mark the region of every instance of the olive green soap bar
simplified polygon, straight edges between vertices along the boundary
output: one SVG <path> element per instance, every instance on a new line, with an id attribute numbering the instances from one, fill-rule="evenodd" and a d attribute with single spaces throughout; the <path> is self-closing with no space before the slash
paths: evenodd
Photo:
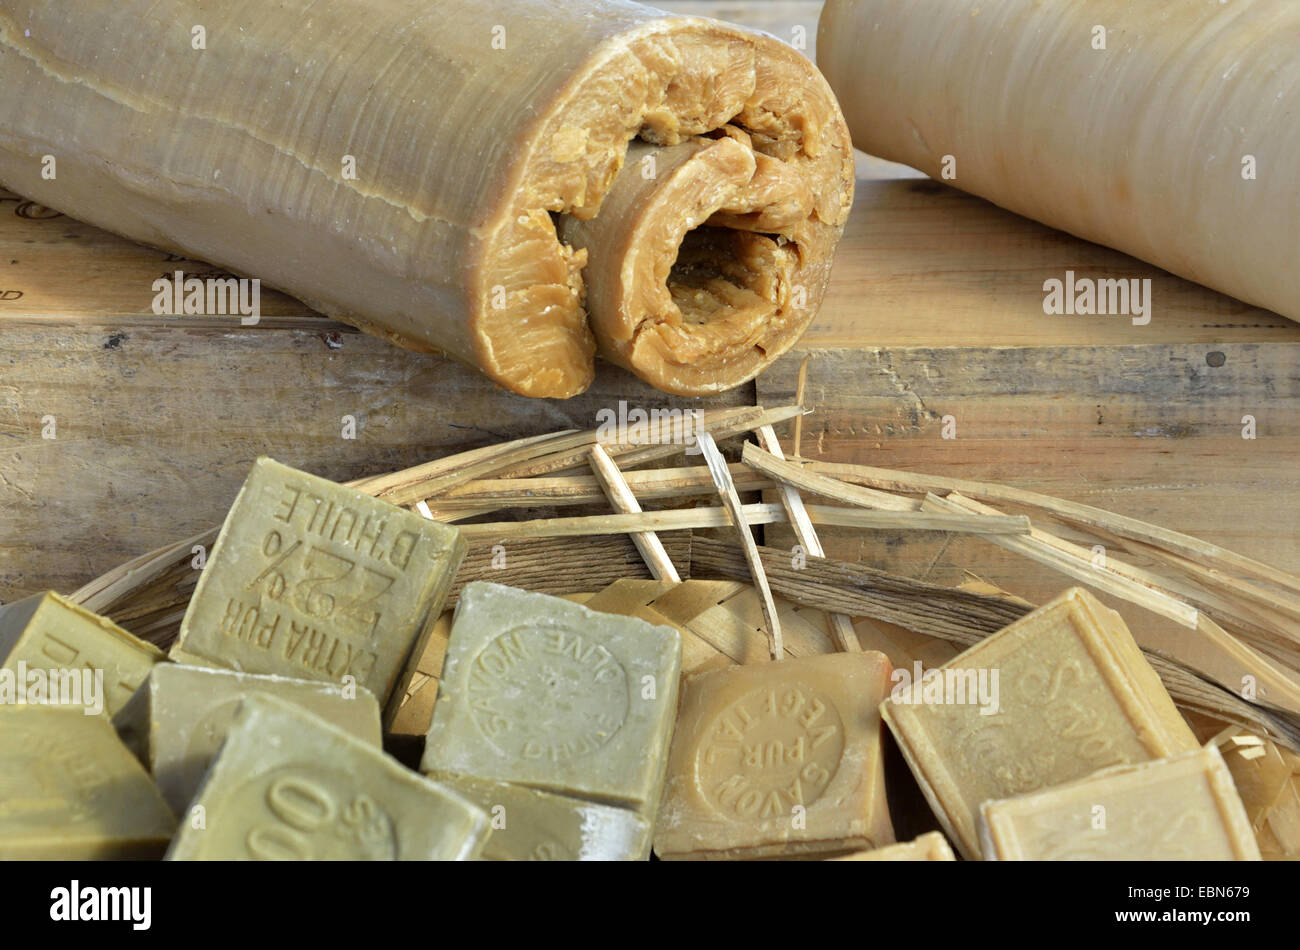
<path id="1" fill-rule="evenodd" d="M 624 861 L 649 859 L 653 828 L 643 817 L 631 810 L 588 802 L 517 785 L 484 781 L 452 773 L 433 773 L 430 778 L 453 789 L 486 811 L 492 831 L 481 856 L 483 860 L 514 861 Z"/>
<path id="2" fill-rule="evenodd" d="M 182 821 L 167 857 L 172 860 L 459 860 L 477 858 L 488 832 L 487 816 L 482 810 L 449 790 L 409 770 L 379 750 L 296 705 L 268 695 L 253 694 L 243 700 L 218 755 Z"/>
<path id="3" fill-rule="evenodd" d="M 80 709 L 39 706 L 0 706 L 0 860 L 52 859 L 69 860 L 158 858 L 164 853 L 177 823 L 140 763 L 119 740 L 106 716 L 87 715 Z"/>
<path id="4" fill-rule="evenodd" d="M 297 704 L 378 749 L 382 742 L 379 707 L 375 697 L 361 686 L 348 690 L 333 684 L 164 663 L 155 668 L 141 689 L 113 720 L 123 741 L 149 769 L 169 806 L 179 815 L 185 812 L 226 735 L 244 695 L 269 694 Z"/>
<path id="5" fill-rule="evenodd" d="M 172 657 L 179 661 L 249 672 L 339 683 L 348 675 L 385 702 L 406 659 L 439 614 L 466 547 L 459 531 L 352 489 L 263 458 L 258 460 L 231 508 L 186 612 Z"/>
<path id="6" fill-rule="evenodd" d="M 596 612 L 564 599 L 476 581 L 463 588 L 457 603 L 421 771 L 460 773 L 484 779 L 522 784 L 561 794 L 632 807 L 650 815 L 660 796 L 675 710 L 681 659 L 681 641 L 678 631 L 634 618 Z"/>
<path id="7" fill-rule="evenodd" d="M 101 701 L 105 712 L 111 715 L 121 708 L 144 680 L 154 665 L 167 658 L 161 650 L 122 629 L 107 619 L 82 608 L 54 592 L 46 592 L 0 608 L 0 656 L 3 668 L 17 674 L 22 662 L 27 670 L 68 671 L 103 671 Z"/>

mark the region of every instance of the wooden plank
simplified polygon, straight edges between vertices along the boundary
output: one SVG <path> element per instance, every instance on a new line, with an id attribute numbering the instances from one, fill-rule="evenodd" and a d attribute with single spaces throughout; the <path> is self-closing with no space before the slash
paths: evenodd
<path id="1" fill-rule="evenodd" d="M 806 347 L 901 346 L 929 345 L 964 346 L 1134 345 L 1159 342 L 1300 341 L 1300 324 L 1241 303 L 1113 251 L 1077 239 L 1002 210 L 978 198 L 927 180 L 859 180 L 854 210 L 836 257 L 832 280 L 819 315 L 803 340 Z M 262 299 L 263 319 L 256 327 L 239 327 L 236 317 L 154 316 L 152 282 L 181 268 L 188 276 L 221 276 L 210 265 L 181 259 L 124 240 L 0 191 L 0 321 L 90 323 L 122 330 L 141 326 L 258 334 L 285 327 L 317 330 L 335 344 L 359 335 L 358 331 L 320 316 L 293 299 L 266 289 Z M 1122 316 L 1047 316 L 1042 312 L 1044 280 L 1063 279 L 1068 269 L 1085 278 L 1151 278 L 1154 314 L 1149 326 L 1137 327 Z"/>
<path id="2" fill-rule="evenodd" d="M 48 587 L 67 592 L 127 560 L 220 523 L 254 459 L 263 454 L 338 481 L 378 474 L 496 441 L 565 428 L 593 428 L 598 410 L 617 406 L 620 399 L 645 407 L 737 405 L 752 401 L 752 388 L 707 400 L 674 399 L 651 389 L 621 370 L 603 364 L 591 391 L 568 401 L 530 401 L 496 389 L 479 375 L 445 358 L 410 353 L 363 334 L 342 334 L 342 349 L 331 348 L 323 330 L 191 329 L 70 325 L 4 325 L 4 358 L 0 360 L 0 492 L 6 517 L 0 518 L 0 598 L 7 602 Z M 355 418 L 355 438 L 345 438 L 343 416 Z M 52 439 L 41 438 L 47 415 L 56 420 Z"/>
<path id="3" fill-rule="evenodd" d="M 851 462 L 939 475 L 1001 482 L 1104 508 L 1194 535 L 1292 572 L 1300 568 L 1300 345 L 1234 343 L 1111 346 L 871 348 L 811 351 L 806 395 L 814 414 L 804 418 L 803 456 L 820 461 Z M 1065 576 L 978 539 L 936 534 L 868 534 L 827 527 L 821 532 L 827 555 L 942 584 L 959 584 L 967 570 L 1033 602 L 1044 602 L 1071 583 Z M 1142 609 L 1106 599 L 1125 616 L 1142 645 L 1167 651 L 1186 640 L 1187 631 Z M 758 382 L 760 399 L 790 398 L 803 354 L 785 357 Z M 786 528 L 766 528 L 766 543 L 779 547 L 790 543 Z M 1254 416 L 1257 438 L 1243 439 L 1243 417 Z M 955 439 L 943 439 L 945 416 L 955 425 Z M 1078 543 L 1083 536 L 1065 528 L 1050 529 Z"/>

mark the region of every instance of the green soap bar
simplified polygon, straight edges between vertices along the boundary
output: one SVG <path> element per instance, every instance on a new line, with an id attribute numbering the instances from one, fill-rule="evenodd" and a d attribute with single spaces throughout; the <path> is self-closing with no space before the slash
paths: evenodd
<path id="1" fill-rule="evenodd" d="M 536 787 L 568 795 L 632 807 L 651 818 L 660 796 L 676 704 L 681 657 L 679 632 L 634 618 L 596 612 L 559 598 L 478 581 L 465 586 L 458 600 L 421 770 L 425 772 L 450 772 Z"/>
<path id="2" fill-rule="evenodd" d="M 321 682 L 193 667 L 167 662 L 156 667 L 140 690 L 114 719 L 114 725 L 125 743 L 149 769 L 169 806 L 177 815 L 185 813 L 207 770 L 218 751 L 245 694 L 271 694 L 297 704 L 373 746 L 380 747 L 382 741 L 379 706 L 373 694 L 360 686 L 346 695 L 341 687 Z"/>
<path id="3" fill-rule="evenodd" d="M 186 612 L 172 657 L 178 661 L 250 672 L 339 683 L 348 675 L 385 702 L 409 653 L 419 645 L 438 616 L 466 547 L 458 529 L 430 520 L 352 489 L 263 458 L 258 460 L 230 510 Z"/>
<path id="4" fill-rule="evenodd" d="M 11 677 L 0 676 L 0 702 L 18 702 L 18 698 L 5 696 L 9 688 L 24 692 L 28 703 L 60 702 L 60 693 L 76 688 L 67 695 L 83 706 L 101 705 L 110 716 L 124 706 L 155 664 L 166 659 L 164 652 L 110 622 L 51 591 L 0 607 L 0 656 Z M 81 671 L 103 672 L 99 687 L 86 683 Z M 44 698 L 36 699 L 33 689 L 37 681 L 49 684 Z M 58 674 L 31 677 L 33 671 Z"/>
<path id="5" fill-rule="evenodd" d="M 81 709 L 23 705 L 0 707 L 0 860 L 60 859 L 69 860 L 158 858 L 164 854 L 177 822 L 143 768 L 119 740 L 106 716 L 88 715 Z"/>
<path id="6" fill-rule="evenodd" d="M 518 861 L 529 860 L 588 861 L 645 860 L 649 858 L 653 828 L 649 822 L 632 810 L 587 802 L 517 785 L 485 781 L 453 773 L 432 773 L 430 777 L 461 794 L 488 812 L 492 831 L 481 856 L 483 860 Z"/>
<path id="7" fill-rule="evenodd" d="M 461 860 L 477 858 L 489 830 L 486 813 L 451 791 L 407 769 L 384 753 L 303 709 L 272 696 L 254 694 L 243 699 L 225 741 L 181 824 L 167 857 L 172 860 Z"/>

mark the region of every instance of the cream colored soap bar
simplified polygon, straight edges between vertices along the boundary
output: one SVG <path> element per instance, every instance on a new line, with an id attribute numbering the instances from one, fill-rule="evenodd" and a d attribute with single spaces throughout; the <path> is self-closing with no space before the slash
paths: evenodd
<path id="1" fill-rule="evenodd" d="M 487 813 L 492 831 L 482 852 L 482 859 L 508 861 L 631 861 L 648 859 L 650 852 L 652 826 L 633 810 L 597 804 L 512 784 L 484 781 L 452 773 L 433 773 L 429 777 L 475 803 Z"/>
<path id="2" fill-rule="evenodd" d="M 377 749 L 297 706 L 268 695 L 245 697 L 220 752 L 190 808 L 167 855 L 172 860 L 462 860 L 477 857 L 488 831 L 486 813 L 451 791 L 412 772 Z"/>
<path id="3" fill-rule="evenodd" d="M 942 678 L 900 690 L 881 709 L 912 771 L 945 830 L 967 859 L 980 856 L 975 817 L 982 802 L 1010 797 L 1068 782 L 1109 766 L 1142 762 L 1197 748 L 1197 742 L 1117 614 L 1083 590 L 1076 587 L 950 661 L 941 670 Z M 969 700 L 981 683 L 997 696 L 997 708 Z"/>
<path id="4" fill-rule="evenodd" d="M 59 683 L 50 677 L 43 677 L 52 691 L 61 692 L 65 672 L 102 671 L 102 694 L 96 699 L 87 693 L 84 677 L 78 676 L 77 691 L 81 705 L 101 704 L 109 716 L 121 708 L 144 680 L 153 666 L 166 658 L 158 648 L 133 636 L 107 619 L 82 608 L 54 592 L 46 592 L 0 608 L 0 655 L 3 659 L 3 669 L 13 672 L 17 688 L 20 670 L 56 671 L 59 675 Z M 30 693 L 30 683 L 23 687 Z"/>
<path id="5" fill-rule="evenodd" d="M 339 683 L 348 675 L 385 702 L 406 659 L 436 619 L 466 548 L 459 531 L 351 489 L 263 458 L 258 460 L 231 508 L 186 612 L 173 659 L 243 671 Z"/>
<path id="6" fill-rule="evenodd" d="M 379 709 L 375 696 L 361 686 L 346 695 L 341 687 L 325 683 L 186 666 L 167 662 L 156 667 L 140 690 L 113 720 L 121 738 L 148 768 L 173 812 L 183 815 L 223 741 L 244 696 L 266 693 L 296 704 L 378 749 L 382 741 Z"/>
<path id="7" fill-rule="evenodd" d="M 427 773 L 447 771 L 536 787 L 558 793 L 632 807 L 651 817 L 660 795 L 678 688 L 682 642 L 677 631 L 632 618 L 596 612 L 563 599 L 478 581 L 465 587 L 458 600 L 421 770 Z"/>
<path id="8" fill-rule="evenodd" d="M 157 858 L 164 853 L 177 823 L 143 768 L 118 739 L 106 716 L 89 716 L 79 709 L 38 706 L 0 706 L 0 860 L 52 859 L 69 860 Z"/>
<path id="9" fill-rule="evenodd" d="M 1219 750 L 1211 746 L 1170 758 L 1104 770 L 1082 780 L 1021 797 L 985 803 L 981 808 L 981 839 L 986 860 L 1260 860 L 1260 853 L 1246 813 Z"/>
<path id="10" fill-rule="evenodd" d="M 944 836 L 939 832 L 929 832 L 911 841 L 831 859 L 838 861 L 956 861 L 956 857 Z"/>
<path id="11" fill-rule="evenodd" d="M 833 852 L 877 847 L 894 841 L 885 797 L 879 704 L 888 689 L 890 665 L 883 653 L 866 652 L 807 657 L 699 673 L 686 678 L 653 850 L 662 859 L 744 858 Z"/>

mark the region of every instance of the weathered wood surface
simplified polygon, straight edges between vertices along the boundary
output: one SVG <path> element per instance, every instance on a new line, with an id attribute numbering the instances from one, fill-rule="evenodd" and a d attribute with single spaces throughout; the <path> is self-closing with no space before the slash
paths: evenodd
<path id="1" fill-rule="evenodd" d="M 1287 570 L 1300 571 L 1300 342 L 1236 343 L 1158 343 L 1123 346 L 975 347 L 971 346 L 820 349 L 791 354 L 758 381 L 759 399 L 790 398 L 803 354 L 809 356 L 807 396 L 818 412 L 805 420 L 802 450 L 804 457 L 1006 483 L 1115 511 L 1197 536 Z M 1062 575 L 976 538 L 920 533 L 854 532 L 828 527 L 820 532 L 829 557 L 862 561 L 877 568 L 943 584 L 959 584 L 967 570 L 1030 601 L 1043 602 L 1072 583 Z M 1147 612 L 1112 602 L 1128 618 L 1142 644 L 1159 648 L 1187 640 L 1190 633 Z M 788 531 L 769 531 L 769 544 L 788 544 Z M 1254 417 L 1255 439 L 1243 439 L 1245 416 Z M 944 438 L 945 418 L 956 438 Z"/>

